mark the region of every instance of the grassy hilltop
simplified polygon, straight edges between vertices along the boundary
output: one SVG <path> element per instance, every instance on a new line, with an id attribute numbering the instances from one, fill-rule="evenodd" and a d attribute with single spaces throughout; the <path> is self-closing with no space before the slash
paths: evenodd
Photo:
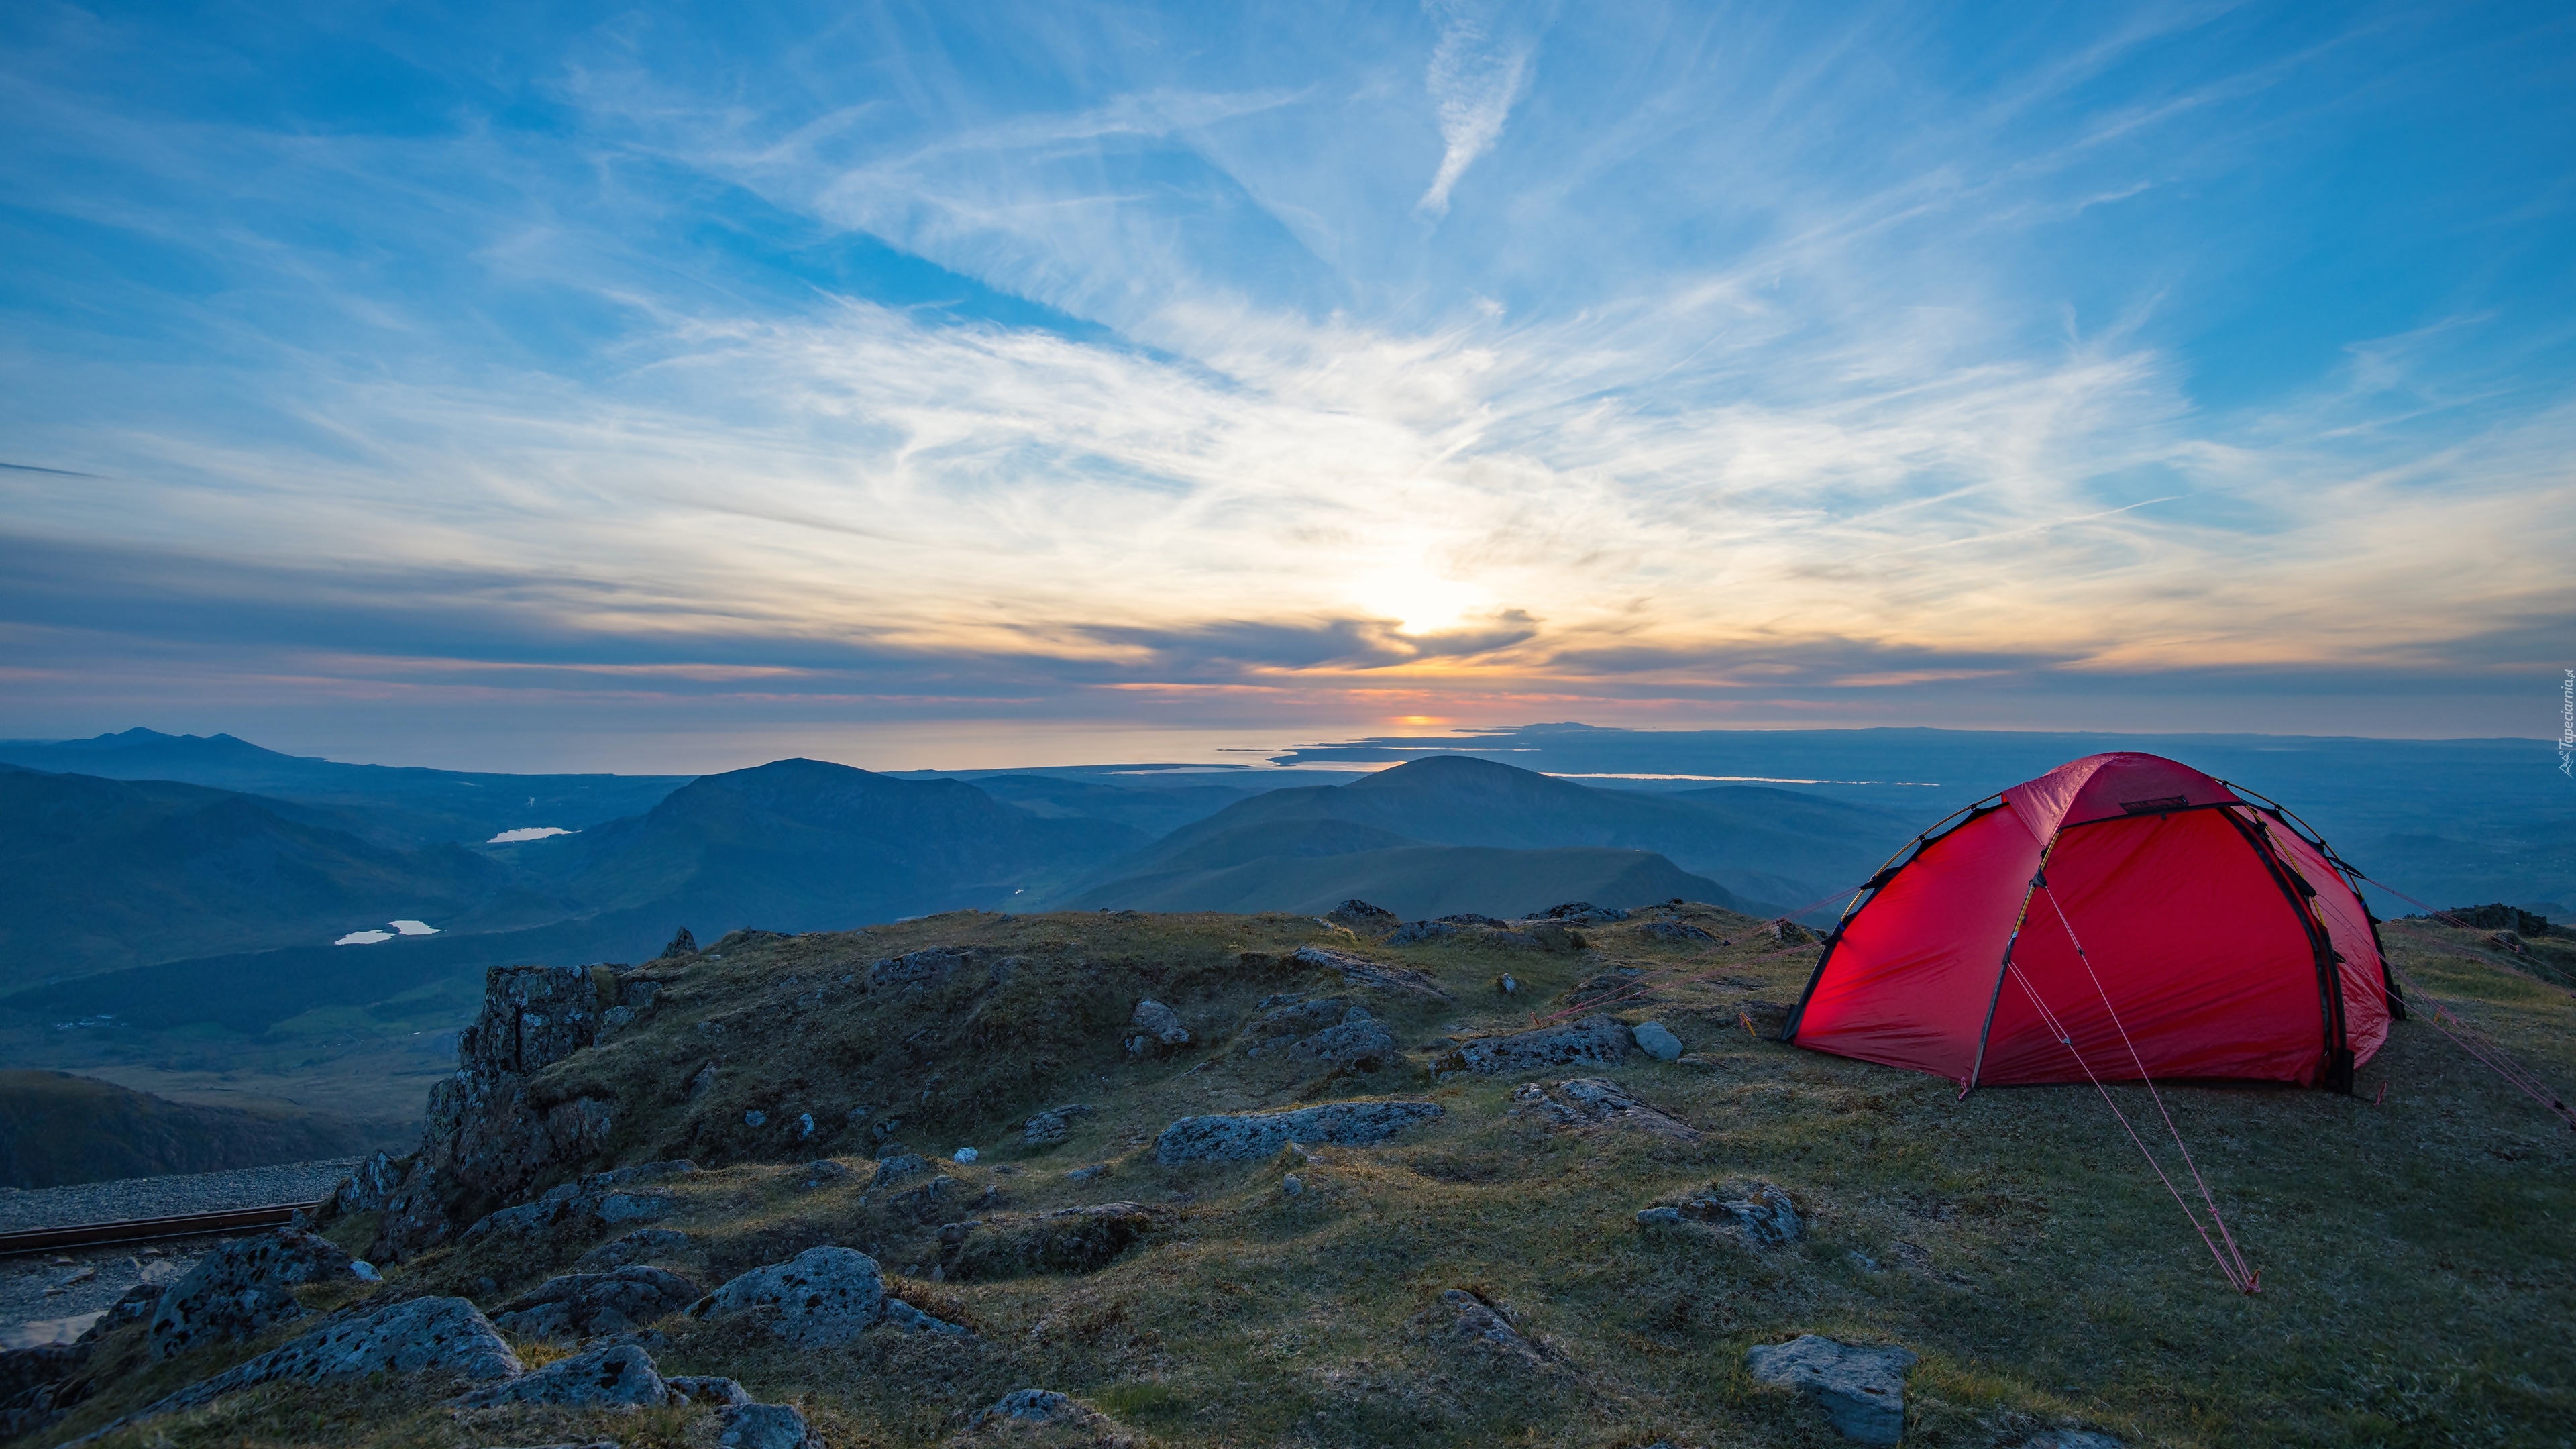
<path id="1" fill-rule="evenodd" d="M 2166 1096 L 2263 1285 L 2261 1297 L 2236 1296 L 2090 1088 L 1982 1090 L 1793 1049 L 1748 1033 L 1744 1018 L 1795 998 L 1814 959 L 1748 918 L 1694 906 L 1587 929 L 1588 950 L 1368 945 L 1295 916 L 962 913 L 844 934 L 745 938 L 646 968 L 668 984 L 641 1023 L 548 1069 L 540 1095 L 614 1097 L 616 1161 L 689 1156 L 711 1171 L 671 1180 L 693 1247 L 666 1261 L 706 1285 L 823 1242 L 876 1254 L 900 1297 L 977 1331 L 972 1342 L 881 1331 L 851 1352 L 796 1353 L 737 1321 L 664 1321 L 663 1371 L 737 1376 L 760 1399 L 797 1402 L 835 1448 L 987 1442 L 965 1416 L 1016 1387 L 1055 1388 L 1090 1403 L 1137 1443 L 1168 1445 L 1820 1445 L 1840 1442 L 1811 1405 L 1747 1376 L 1745 1349 L 1807 1332 L 1912 1348 L 1908 1443 L 2003 1446 L 2078 1423 L 2135 1444 L 2560 1444 L 2576 1434 L 2575 1137 L 2413 1019 L 2362 1074 L 2358 1095 L 2170 1087 Z M 356 1390 L 270 1387 L 111 1435 L 106 1445 L 711 1444 L 702 1410 L 456 1416 L 425 1387 L 396 1379 Z M 2404 923 L 2387 932 L 2397 961 L 2557 1082 L 2576 1080 L 2570 993 L 2476 933 Z M 1698 978 L 1604 1008 L 1680 1035 L 1684 1060 L 1436 1080 L 1426 1067 L 1462 1036 L 1516 1030 L 1635 969 L 1681 967 Z M 1429 1099 L 1446 1115 L 1382 1144 L 1230 1165 L 1158 1166 L 1150 1141 L 1176 1117 L 1375 1096 Z M 1235 1034 L 1265 996 L 1295 991 L 1361 998 L 1406 1051 L 1374 1070 L 1336 1073 L 1241 1049 Z M 437 1249 L 392 1271 L 390 1292 L 464 1293 L 487 1307 L 569 1265 L 596 1237 L 491 1237 Z M 1804 1241 L 1760 1251 L 1721 1234 L 1641 1234 L 1637 1209 L 1715 1180 L 1766 1180 L 1789 1192 L 1808 1225 Z M 1150 1208 L 1140 1238 L 1071 1264 L 941 1252 L 941 1222 L 979 1219 L 972 1242 L 1003 1243 L 1036 1211 L 1112 1200 Z M 1510 1113 L 1518 1086 L 1600 1075 L 1697 1130 L 1694 1139 Z M 278 1340 L 280 1333 L 123 1377 L 37 1442 L 57 1443 Z M 922 1216 L 867 1188 L 868 1160 L 897 1142 L 939 1160 L 957 1206 Z M 1311 942 L 1428 972 L 1451 997 L 1361 993 L 1291 958 Z M 865 991 L 867 963 L 935 945 L 1017 958 L 922 991 Z M 1492 1357 L 1449 1335 L 1448 1288 L 1468 1288 L 1515 1320 L 1538 1357 Z M 1120 1041 L 1139 995 L 1172 1005 L 1199 1040 L 1171 1057 L 1130 1058 Z M 1027 1146 L 1016 1123 L 1066 1102 L 1089 1105 L 1060 1144 Z M 1699 926 L 1732 945 L 1658 939 L 1659 918 Z M 140 1365 L 130 1328 L 97 1361 Z M 2116 1088 L 2133 1121 L 2156 1120 L 2141 1089 Z M 375 1225 L 360 1217 L 332 1231 L 361 1248 Z M 532 1365 L 566 1350 L 520 1343 Z"/>

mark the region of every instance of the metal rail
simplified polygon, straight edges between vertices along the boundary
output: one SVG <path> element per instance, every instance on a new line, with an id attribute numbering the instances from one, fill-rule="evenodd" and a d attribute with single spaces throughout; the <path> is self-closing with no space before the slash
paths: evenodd
<path id="1" fill-rule="evenodd" d="M 0 1233 L 0 1258 L 122 1243 L 150 1241 L 287 1225 L 298 1211 L 319 1207 L 323 1201 L 295 1202 L 168 1216 L 31 1229 Z"/>

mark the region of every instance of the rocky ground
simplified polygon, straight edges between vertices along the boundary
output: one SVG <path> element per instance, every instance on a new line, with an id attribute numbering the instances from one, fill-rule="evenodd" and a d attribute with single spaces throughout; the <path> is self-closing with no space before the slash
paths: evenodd
<path id="1" fill-rule="evenodd" d="M 1726 912 L 1682 906 L 1431 930 L 1374 918 L 959 914 L 856 933 L 788 938 L 747 933 L 637 969 L 500 972 L 413 1159 L 367 1163 L 309 1233 L 245 1239 L 103 1321 L 84 1346 L 0 1374 L 25 1442 L 148 1445 L 1300 1445 L 1967 1445 L 2557 1443 L 2576 1420 L 2576 1257 L 2576 1137 L 2415 1021 L 2404 1023 L 2354 1095 L 2171 1087 L 2166 1095 L 2264 1288 L 2237 1296 L 2090 1088 L 1982 1091 L 1785 1047 L 1764 1037 L 1811 968 L 1813 944 Z M 2389 940 L 2416 977 L 2549 1076 L 2576 1079 L 2576 1002 L 2479 934 L 2405 924 Z M 2134 1120 L 2155 1110 L 2136 1087 L 2115 1088 Z"/>

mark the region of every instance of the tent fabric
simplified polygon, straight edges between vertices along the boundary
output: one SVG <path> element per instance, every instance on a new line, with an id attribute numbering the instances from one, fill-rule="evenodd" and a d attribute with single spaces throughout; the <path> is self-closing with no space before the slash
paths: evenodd
<path id="1" fill-rule="evenodd" d="M 2169 1077 L 2266 1080 L 2349 1088 L 2351 1071 L 2384 1044 L 2393 1007 L 2370 914 L 2326 850 L 2269 809 L 2203 773 L 2159 756 L 2122 752 L 2083 758 L 2009 790 L 1944 833 L 1928 834 L 1844 917 L 1783 1036 L 1803 1047 L 1986 1085 Z"/>

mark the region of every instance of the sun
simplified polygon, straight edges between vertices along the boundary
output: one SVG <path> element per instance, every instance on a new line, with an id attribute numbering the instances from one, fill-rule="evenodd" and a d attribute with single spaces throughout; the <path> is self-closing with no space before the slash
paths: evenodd
<path id="1" fill-rule="evenodd" d="M 1413 636 L 1441 633 L 1458 628 L 1469 619 L 1492 611 L 1495 597 L 1489 591 L 1473 583 L 1445 579 L 1426 573 L 1385 573 L 1363 581 L 1356 593 L 1359 606 L 1374 617 L 1395 619 L 1397 633 Z"/>

